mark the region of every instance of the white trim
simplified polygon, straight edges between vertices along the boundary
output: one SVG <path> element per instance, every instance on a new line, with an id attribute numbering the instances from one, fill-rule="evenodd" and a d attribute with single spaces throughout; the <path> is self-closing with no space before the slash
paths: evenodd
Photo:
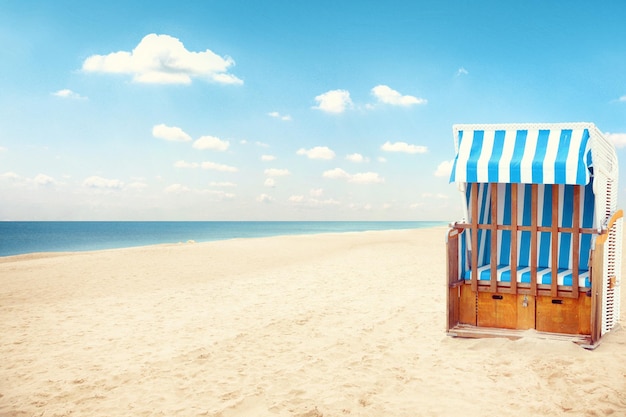
<path id="1" fill-rule="evenodd" d="M 575 122 L 571 123 L 516 123 L 494 124 L 457 124 L 453 125 L 453 130 L 454 132 L 470 130 L 482 130 L 486 131 L 507 130 L 547 130 L 556 129 L 560 130 L 565 129 L 588 129 L 591 135 L 592 130 L 599 134 L 599 131 L 593 123 L 585 122 Z"/>

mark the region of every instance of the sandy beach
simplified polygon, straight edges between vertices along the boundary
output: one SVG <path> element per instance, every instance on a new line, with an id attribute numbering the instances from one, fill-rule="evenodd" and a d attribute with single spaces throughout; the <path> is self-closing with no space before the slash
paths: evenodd
<path id="1" fill-rule="evenodd" d="M 170 245 L 80 253 L 17 256 L 0 259 L 0 415 L 5 416 L 335 416 L 583 416 L 626 415 L 626 331 L 621 327 L 606 336 L 596 351 L 587 351 L 570 342 L 539 340 L 530 336 L 516 341 L 501 339 L 456 339 L 445 336 L 445 228 L 415 230 L 293 236 Z M 622 319 L 625 323 L 626 301 L 622 290 Z"/>

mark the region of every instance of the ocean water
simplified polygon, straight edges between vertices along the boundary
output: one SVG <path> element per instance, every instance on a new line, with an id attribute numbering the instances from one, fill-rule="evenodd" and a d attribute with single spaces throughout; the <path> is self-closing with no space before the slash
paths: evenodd
<path id="1" fill-rule="evenodd" d="M 445 225 L 445 222 L 405 221 L 390 221 L 380 222 L 358 221 L 354 222 L 342 221 L 288 221 L 284 222 L 266 221 L 218 222 L 203 221 L 199 222 L 0 222 L 0 256 L 7 256 L 39 252 L 87 251 L 151 245 L 158 244 L 184 242 L 191 240 L 201 242 L 239 238 L 253 238 L 286 235 L 351 232 L 381 230 L 390 230 L 424 228 Z"/>

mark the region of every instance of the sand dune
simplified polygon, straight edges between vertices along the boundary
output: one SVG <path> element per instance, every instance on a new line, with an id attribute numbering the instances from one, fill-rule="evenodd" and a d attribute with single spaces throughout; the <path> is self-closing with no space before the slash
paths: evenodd
<path id="1" fill-rule="evenodd" d="M 593 353 L 571 343 L 534 339 L 531 332 L 522 340 L 491 339 L 475 340 L 450 338 L 444 335 L 445 301 L 445 228 L 434 229 L 279 237 L 77 253 L 0 258 L 0 416 L 345 416 L 491 416 L 552 415 L 583 416 L 626 415 L 626 332 L 622 327 L 608 335 Z"/>

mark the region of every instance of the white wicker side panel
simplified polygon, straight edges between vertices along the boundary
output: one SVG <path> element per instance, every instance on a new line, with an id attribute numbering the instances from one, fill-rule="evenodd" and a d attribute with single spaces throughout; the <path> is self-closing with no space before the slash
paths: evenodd
<path id="1" fill-rule="evenodd" d="M 604 255 L 603 289 L 602 322 L 602 329 L 601 334 L 604 334 L 612 329 L 618 323 L 620 316 L 620 295 L 621 273 L 622 249 L 623 218 L 619 218 L 613 224 L 609 232 Z"/>
<path id="2" fill-rule="evenodd" d="M 596 227 L 600 228 L 606 227 L 607 223 L 617 208 L 617 194 L 618 162 L 614 146 L 594 127 L 590 128 L 591 142 L 591 150 L 593 159 L 594 173 L 593 185 L 596 198 Z"/>
<path id="3" fill-rule="evenodd" d="M 623 218 L 620 218 L 617 222 L 616 251 L 615 257 L 616 261 L 616 266 L 615 264 L 616 272 L 616 285 L 614 290 L 615 300 L 615 310 L 616 320 L 619 321 L 621 316 L 621 292 L 622 270 L 623 248 Z"/>

